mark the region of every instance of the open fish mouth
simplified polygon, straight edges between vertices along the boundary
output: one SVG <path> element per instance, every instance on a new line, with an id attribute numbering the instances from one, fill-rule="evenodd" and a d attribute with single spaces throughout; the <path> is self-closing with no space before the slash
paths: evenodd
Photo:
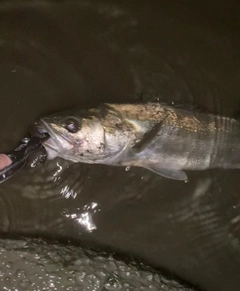
<path id="1" fill-rule="evenodd" d="M 67 139 L 68 138 L 57 133 L 55 131 L 50 124 L 42 119 L 40 119 L 40 120 L 36 122 L 34 126 L 36 131 L 35 131 L 31 133 L 36 136 L 36 132 L 37 130 L 38 134 L 48 133 L 51 137 L 43 143 L 48 155 L 48 159 L 52 159 L 58 156 L 62 156 L 63 155 L 68 151 L 72 149 L 74 145 Z"/>

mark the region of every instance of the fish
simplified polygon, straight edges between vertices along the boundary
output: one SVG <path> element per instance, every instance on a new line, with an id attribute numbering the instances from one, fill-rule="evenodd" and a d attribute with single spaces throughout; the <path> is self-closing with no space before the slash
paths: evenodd
<path id="1" fill-rule="evenodd" d="M 217 168 L 224 169 L 240 169 L 240 121 L 234 118 L 218 115 L 193 108 L 171 105 L 161 102 L 154 103 L 120 104 L 103 103 L 95 107 L 83 108 L 75 108 L 41 118 L 36 123 L 38 130 L 47 132 L 51 138 L 43 143 L 49 159 L 59 157 L 77 163 L 100 164 L 112 166 L 135 167 L 142 167 L 166 178 L 183 181 L 188 181 L 187 171 L 197 171 Z"/>

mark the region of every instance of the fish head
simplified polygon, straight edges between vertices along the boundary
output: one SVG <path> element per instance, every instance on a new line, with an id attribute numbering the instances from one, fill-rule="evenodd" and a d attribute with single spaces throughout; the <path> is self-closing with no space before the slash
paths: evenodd
<path id="1" fill-rule="evenodd" d="M 46 132 L 50 135 L 49 139 L 43 143 L 48 155 L 48 159 L 52 159 L 58 156 L 59 157 L 75 162 L 96 163 L 111 164 L 114 158 L 119 153 L 126 147 L 126 140 L 122 129 L 116 130 L 113 120 L 116 117 L 102 116 L 95 110 L 88 109 L 90 110 L 72 110 L 42 118 L 36 123 L 36 125 L 39 131 Z"/>

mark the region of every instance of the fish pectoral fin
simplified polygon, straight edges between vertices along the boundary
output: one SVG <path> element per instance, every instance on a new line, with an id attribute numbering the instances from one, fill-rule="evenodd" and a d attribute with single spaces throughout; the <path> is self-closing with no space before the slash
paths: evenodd
<path id="1" fill-rule="evenodd" d="M 177 180 L 185 181 L 189 179 L 188 178 L 185 172 L 181 170 L 164 169 L 162 168 L 158 165 L 153 164 L 153 165 L 144 166 L 144 168 L 145 168 L 153 172 L 166 178 Z"/>

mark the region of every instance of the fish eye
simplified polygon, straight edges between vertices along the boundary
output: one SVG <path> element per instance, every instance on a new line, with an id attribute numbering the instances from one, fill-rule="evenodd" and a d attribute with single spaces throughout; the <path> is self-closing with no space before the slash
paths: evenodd
<path id="1" fill-rule="evenodd" d="M 71 118 L 70 118 L 66 120 L 64 128 L 68 130 L 68 132 L 72 133 L 76 133 L 80 128 L 80 124 L 79 124 L 78 120 Z"/>

